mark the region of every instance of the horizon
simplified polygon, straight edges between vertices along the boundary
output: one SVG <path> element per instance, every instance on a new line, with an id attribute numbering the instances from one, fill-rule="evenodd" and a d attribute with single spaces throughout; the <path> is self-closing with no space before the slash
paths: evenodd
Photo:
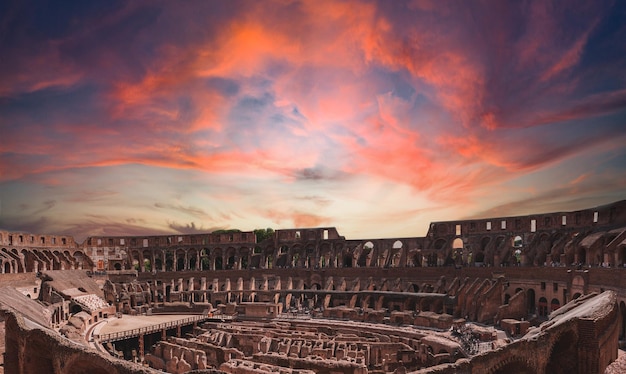
<path id="1" fill-rule="evenodd" d="M 202 235 L 219 234 L 233 232 L 254 232 L 258 230 L 264 231 L 267 230 L 277 231 L 286 230 L 310 230 L 330 228 L 335 229 L 339 235 L 343 237 L 347 240 L 366 240 L 416 238 L 421 238 L 426 237 L 427 232 L 422 235 L 418 235 L 395 237 L 380 237 L 350 238 L 341 234 L 341 231 L 337 226 L 329 226 L 280 228 L 276 229 L 270 227 L 266 228 L 257 228 L 249 230 L 235 228 L 231 229 L 219 229 L 209 232 L 196 232 L 188 234 L 184 233 L 176 232 L 160 234 L 128 235 L 89 235 L 82 237 L 80 241 L 76 240 L 77 237 L 70 234 L 41 233 L 18 231 L 11 231 L 0 227 L 0 231 L 15 233 L 50 235 L 71 236 L 77 244 L 83 244 L 88 238 L 99 237 L 140 237 L 145 236 Z M 522 215 L 479 217 L 470 219 L 458 220 L 431 221 L 428 226 L 436 223 L 455 222 L 460 222 L 478 220 L 495 220 L 505 218 L 510 218 L 529 217 L 554 214 L 571 213 L 588 210 L 600 209 L 611 205 L 615 205 L 626 201 L 626 200 L 619 200 L 607 204 L 568 211 L 538 212 L 530 214 Z"/>
<path id="2" fill-rule="evenodd" d="M 260 3 L 245 0 L 225 2 L 154 3 L 150 1 L 60 4 L 50 1 L 10 1 L 0 4 L 0 67 L 0 226 L 10 231 L 79 237 L 196 234 L 249 227 L 279 230 L 307 227 L 335 227 L 344 237 L 424 237 L 431 222 L 575 211 L 626 200 L 626 1 L 579 1 L 564 3 L 549 1 L 449 1 L 275 1 Z"/>

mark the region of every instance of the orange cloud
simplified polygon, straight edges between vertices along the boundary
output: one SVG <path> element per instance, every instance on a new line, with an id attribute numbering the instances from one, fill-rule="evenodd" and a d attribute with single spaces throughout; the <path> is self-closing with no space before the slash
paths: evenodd
<path id="1" fill-rule="evenodd" d="M 288 226 L 297 228 L 316 227 L 332 222 L 331 218 L 319 216 L 314 214 L 297 211 L 284 211 L 268 210 L 261 213 L 263 215 L 267 217 L 277 224 L 282 224 L 283 221 L 289 221 Z"/>

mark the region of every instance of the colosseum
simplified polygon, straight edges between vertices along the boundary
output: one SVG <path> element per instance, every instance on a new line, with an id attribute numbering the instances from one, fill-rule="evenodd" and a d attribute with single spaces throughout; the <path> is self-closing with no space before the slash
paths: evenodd
<path id="1" fill-rule="evenodd" d="M 626 338 L 626 200 L 578 211 L 431 223 L 425 237 L 345 239 L 334 227 L 299 228 L 264 232 L 263 238 L 255 231 L 228 231 L 189 235 L 89 237 L 79 244 L 69 236 L 0 231 L 0 330 L 2 334 L 0 372 L 11 373 L 255 373 L 523 373 L 594 373 L 619 372 L 624 369 L 620 347 Z"/>

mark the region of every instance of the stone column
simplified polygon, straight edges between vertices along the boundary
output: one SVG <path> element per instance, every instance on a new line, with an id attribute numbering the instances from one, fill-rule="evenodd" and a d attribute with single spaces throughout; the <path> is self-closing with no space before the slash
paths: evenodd
<path id="1" fill-rule="evenodd" d="M 144 334 L 139 334 L 138 338 L 139 342 L 139 355 L 143 360 L 144 354 Z"/>

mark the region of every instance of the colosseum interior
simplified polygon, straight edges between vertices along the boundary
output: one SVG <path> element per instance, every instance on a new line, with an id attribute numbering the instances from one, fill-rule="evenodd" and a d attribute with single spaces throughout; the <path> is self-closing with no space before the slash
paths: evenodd
<path id="1" fill-rule="evenodd" d="M 624 369 L 621 351 L 626 339 L 626 201 L 578 211 L 460 221 L 432 222 L 425 237 L 346 239 L 333 227 L 278 230 L 259 242 L 254 231 L 160 236 L 88 237 L 82 244 L 67 236 L 0 231 L 0 319 L 1 345 L 0 372 L 11 373 L 267 373 L 614 373 Z"/>

